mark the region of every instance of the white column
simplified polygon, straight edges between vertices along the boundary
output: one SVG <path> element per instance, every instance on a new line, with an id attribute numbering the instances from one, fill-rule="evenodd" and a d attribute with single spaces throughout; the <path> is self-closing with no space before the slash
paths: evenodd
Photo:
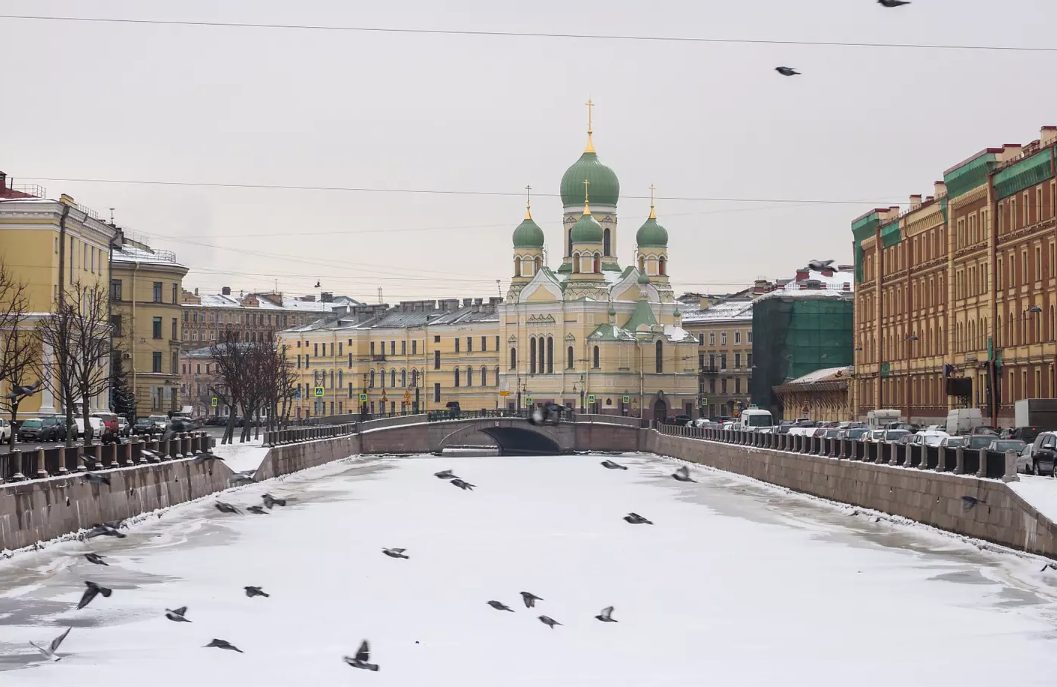
<path id="1" fill-rule="evenodd" d="M 42 344 L 42 375 L 47 375 L 53 378 L 57 371 L 53 367 L 53 353 L 51 347 L 46 344 Z M 41 394 L 41 402 L 40 413 L 56 413 L 55 401 L 54 396 L 48 385 L 42 385 Z"/>

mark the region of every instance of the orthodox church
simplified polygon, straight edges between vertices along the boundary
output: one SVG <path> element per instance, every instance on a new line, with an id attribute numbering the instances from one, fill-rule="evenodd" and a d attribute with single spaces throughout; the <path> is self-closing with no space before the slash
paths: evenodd
<path id="1" fill-rule="evenodd" d="M 619 245 L 618 206 L 620 187 L 616 173 L 600 161 L 593 144 L 590 100 L 586 150 L 561 178 L 560 195 L 563 207 L 562 263 L 555 270 L 546 264 L 544 233 L 527 208 L 525 219 L 513 231 L 513 273 L 510 288 L 499 308 L 500 340 L 505 342 L 507 359 L 500 366 L 500 388 L 510 408 L 552 402 L 596 413 L 638 416 L 659 419 L 678 414 L 692 415 L 698 399 L 697 341 L 681 327 L 681 313 L 670 285 L 668 267 L 668 233 L 658 221 L 651 192 L 651 212 L 636 232 L 633 264 L 621 268 L 617 254 Z"/>

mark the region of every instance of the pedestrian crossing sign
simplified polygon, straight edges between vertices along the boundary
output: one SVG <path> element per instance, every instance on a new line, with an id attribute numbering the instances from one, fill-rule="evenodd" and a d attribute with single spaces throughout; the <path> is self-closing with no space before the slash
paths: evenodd
<path id="1" fill-rule="evenodd" d="M 531 406 L 533 403 L 533 398 L 530 396 L 526 396 L 525 401 L 525 402 L 527 406 Z"/>
<path id="2" fill-rule="evenodd" d="M 625 394 L 622 398 L 622 403 L 626 404 L 630 402 L 630 396 Z"/>
<path id="3" fill-rule="evenodd" d="M 362 404 L 363 403 L 367 402 L 367 394 L 362 392 L 359 396 L 359 399 Z"/>
<path id="4" fill-rule="evenodd" d="M 596 402 L 596 396 L 593 394 L 588 394 L 587 398 L 587 402 L 593 404 Z"/>
<path id="5" fill-rule="evenodd" d="M 211 400 L 211 407 L 215 407 L 214 408 L 218 406 L 218 400 L 216 397 L 212 397 Z"/>
<path id="6" fill-rule="evenodd" d="M 314 395 L 317 397 L 323 397 L 324 395 L 324 388 L 321 386 L 316 386 L 314 389 Z"/>

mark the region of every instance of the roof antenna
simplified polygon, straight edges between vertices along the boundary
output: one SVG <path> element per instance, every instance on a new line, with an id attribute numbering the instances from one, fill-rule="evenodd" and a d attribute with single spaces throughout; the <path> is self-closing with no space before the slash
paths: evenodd
<path id="1" fill-rule="evenodd" d="M 110 213 L 110 224 L 111 226 L 115 226 L 114 221 L 114 212 L 115 208 L 113 207 L 109 207 Z"/>
<path id="2" fill-rule="evenodd" d="M 379 304 L 383 304 L 383 291 L 382 287 L 378 287 L 378 302 Z"/>
<path id="3" fill-rule="evenodd" d="M 501 300 L 502 298 L 501 283 L 499 279 L 496 279 L 497 289 L 498 294 L 500 298 Z"/>

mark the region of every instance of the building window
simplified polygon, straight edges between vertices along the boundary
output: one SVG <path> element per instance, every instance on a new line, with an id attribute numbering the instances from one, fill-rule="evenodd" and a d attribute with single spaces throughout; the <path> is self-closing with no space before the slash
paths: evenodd
<path id="1" fill-rule="evenodd" d="M 305 369 L 309 369 L 310 367 L 310 356 L 306 353 L 304 358 L 305 362 Z"/>
<path id="2" fill-rule="evenodd" d="M 296 357 L 296 369 L 300 369 L 301 367 L 301 356 L 299 353 Z"/>
<path id="3" fill-rule="evenodd" d="M 412 343 L 412 355 L 416 355 L 417 353 L 417 340 L 412 340 L 411 345 Z"/>
<path id="4" fill-rule="evenodd" d="M 337 356 L 340 357 L 343 355 L 343 343 L 339 341 L 338 346 Z"/>
<path id="5" fill-rule="evenodd" d="M 594 369 L 599 369 L 600 365 L 600 350 L 599 346 L 594 346 L 592 353 L 592 363 Z"/>
<path id="6" fill-rule="evenodd" d="M 500 350 L 500 337 L 497 335 L 495 338 L 495 350 L 498 351 Z"/>
<path id="7" fill-rule="evenodd" d="M 751 353 L 747 354 L 747 367 L 751 370 L 753 366 L 753 355 L 754 354 Z"/>
<path id="8" fill-rule="evenodd" d="M 509 369 L 516 369 L 517 365 L 517 350 L 513 346 L 510 350 L 509 361 Z"/>
<path id="9" fill-rule="evenodd" d="M 721 332 L 720 337 L 720 345 L 727 345 L 727 332 L 723 331 L 725 332 Z"/>
<path id="10" fill-rule="evenodd" d="M 741 342 L 741 332 L 739 331 L 735 331 L 734 334 L 734 344 L 740 344 Z"/>
<path id="11" fill-rule="evenodd" d="M 406 340 L 402 340 L 401 343 L 401 356 L 406 356 L 406 352 L 407 344 Z"/>
<path id="12" fill-rule="evenodd" d="M 152 371 L 155 373 L 162 373 L 162 353 L 157 351 L 152 353 Z"/>
<path id="13" fill-rule="evenodd" d="M 110 286 L 110 296 L 112 301 L 122 301 L 122 280 L 118 279 L 112 279 Z"/>
<path id="14" fill-rule="evenodd" d="M 412 369 L 411 374 L 411 388 L 417 388 L 418 384 L 418 374 L 417 369 Z"/>
<path id="15" fill-rule="evenodd" d="M 574 350 L 572 346 L 567 347 L 567 360 L 566 369 L 571 370 L 574 368 Z"/>
<path id="16" fill-rule="evenodd" d="M 735 378 L 734 383 L 735 381 L 735 393 L 740 395 L 741 391 L 741 379 L 739 378 Z"/>
<path id="17" fill-rule="evenodd" d="M 178 352 L 173 351 L 171 355 L 171 373 L 176 374 L 179 368 L 179 356 Z"/>
<path id="18" fill-rule="evenodd" d="M 391 368 L 390 375 L 390 388 L 396 388 L 396 370 Z"/>
<path id="19" fill-rule="evenodd" d="M 369 343 L 370 355 L 373 357 L 375 354 L 376 348 L 375 343 L 376 342 L 372 341 Z"/>
<path id="20" fill-rule="evenodd" d="M 727 353 L 720 353 L 720 369 L 725 370 L 727 369 Z"/>
<path id="21" fill-rule="evenodd" d="M 553 337 L 547 337 L 547 348 L 546 352 L 547 366 L 547 373 L 552 375 L 553 371 L 553 351 L 554 345 Z"/>
<path id="22" fill-rule="evenodd" d="M 750 329 L 747 333 L 747 343 L 751 344 L 753 341 L 753 335 L 751 330 Z"/>
<path id="23" fill-rule="evenodd" d="M 435 383 L 434 386 L 434 399 L 433 399 L 435 403 L 439 403 L 441 400 L 441 390 L 440 383 Z"/>
<path id="24" fill-rule="evenodd" d="M 472 352 L 472 340 L 473 340 L 471 336 L 467 336 L 466 339 L 466 350 L 468 353 Z"/>
<path id="25" fill-rule="evenodd" d="M 530 341 L 529 372 L 529 374 L 536 374 L 537 349 L 536 344 L 536 339 L 532 338 Z"/>
<path id="26" fill-rule="evenodd" d="M 313 344 L 313 355 L 317 357 L 318 357 L 319 353 L 318 342 Z M 372 345 L 372 355 L 373 353 L 373 343 Z"/>
<path id="27" fill-rule="evenodd" d="M 441 370 L 441 352 L 438 350 L 434 350 L 434 370 Z"/>
<path id="28" fill-rule="evenodd" d="M 176 283 L 172 283 L 172 303 L 176 305 L 179 301 L 179 285 Z"/>
<path id="29" fill-rule="evenodd" d="M 466 387 L 473 387 L 473 381 L 472 376 L 473 372 L 472 368 L 468 367 L 466 373 Z"/>
<path id="30" fill-rule="evenodd" d="M 455 367 L 454 372 L 454 387 L 460 387 L 460 369 Z"/>
<path id="31" fill-rule="evenodd" d="M 162 317 L 154 317 L 152 325 L 152 333 L 153 339 L 162 339 Z"/>
<path id="32" fill-rule="evenodd" d="M 111 324 L 114 337 L 119 338 L 123 337 L 122 316 L 118 315 L 111 316 Z"/>
<path id="33" fill-rule="evenodd" d="M 183 332 L 183 339 L 184 341 L 188 341 L 190 337 L 190 334 L 188 329 L 184 329 Z"/>
<path id="34" fill-rule="evenodd" d="M 715 332 L 709 332 L 709 346 L 715 346 L 716 342 Z"/>
<path id="35" fill-rule="evenodd" d="M 177 318 L 172 318 L 171 323 L 171 340 L 175 341 L 178 337 L 177 336 L 178 322 Z"/>
<path id="36" fill-rule="evenodd" d="M 713 378 L 709 380 L 709 393 L 714 394 L 716 393 L 716 382 L 715 378 Z"/>
<path id="37" fill-rule="evenodd" d="M 482 366 L 481 371 L 480 369 L 481 375 L 481 383 L 480 381 L 481 386 L 488 386 L 487 377 L 487 368 Z"/>
<path id="38" fill-rule="evenodd" d="M 455 353 L 459 353 L 460 351 L 460 341 L 459 337 L 454 337 L 454 349 Z"/>
<path id="39" fill-rule="evenodd" d="M 158 303 L 162 303 L 162 282 L 153 282 L 153 302 Z"/>
<path id="40" fill-rule="evenodd" d="M 658 340 L 655 345 L 655 367 L 658 374 L 663 372 L 663 341 Z"/>
<path id="41" fill-rule="evenodd" d="M 375 385 L 375 371 L 370 369 L 369 373 L 368 388 L 373 389 Z"/>
<path id="42" fill-rule="evenodd" d="M 741 354 L 739 353 L 735 353 L 734 356 L 734 368 L 736 369 L 740 369 L 741 367 Z"/>
<path id="43" fill-rule="evenodd" d="M 481 351 L 484 352 L 487 350 L 487 337 L 485 336 L 481 336 Z"/>
<path id="44" fill-rule="evenodd" d="M 721 393 L 726 394 L 727 392 L 727 378 L 726 380 L 725 378 L 721 380 Z"/>

